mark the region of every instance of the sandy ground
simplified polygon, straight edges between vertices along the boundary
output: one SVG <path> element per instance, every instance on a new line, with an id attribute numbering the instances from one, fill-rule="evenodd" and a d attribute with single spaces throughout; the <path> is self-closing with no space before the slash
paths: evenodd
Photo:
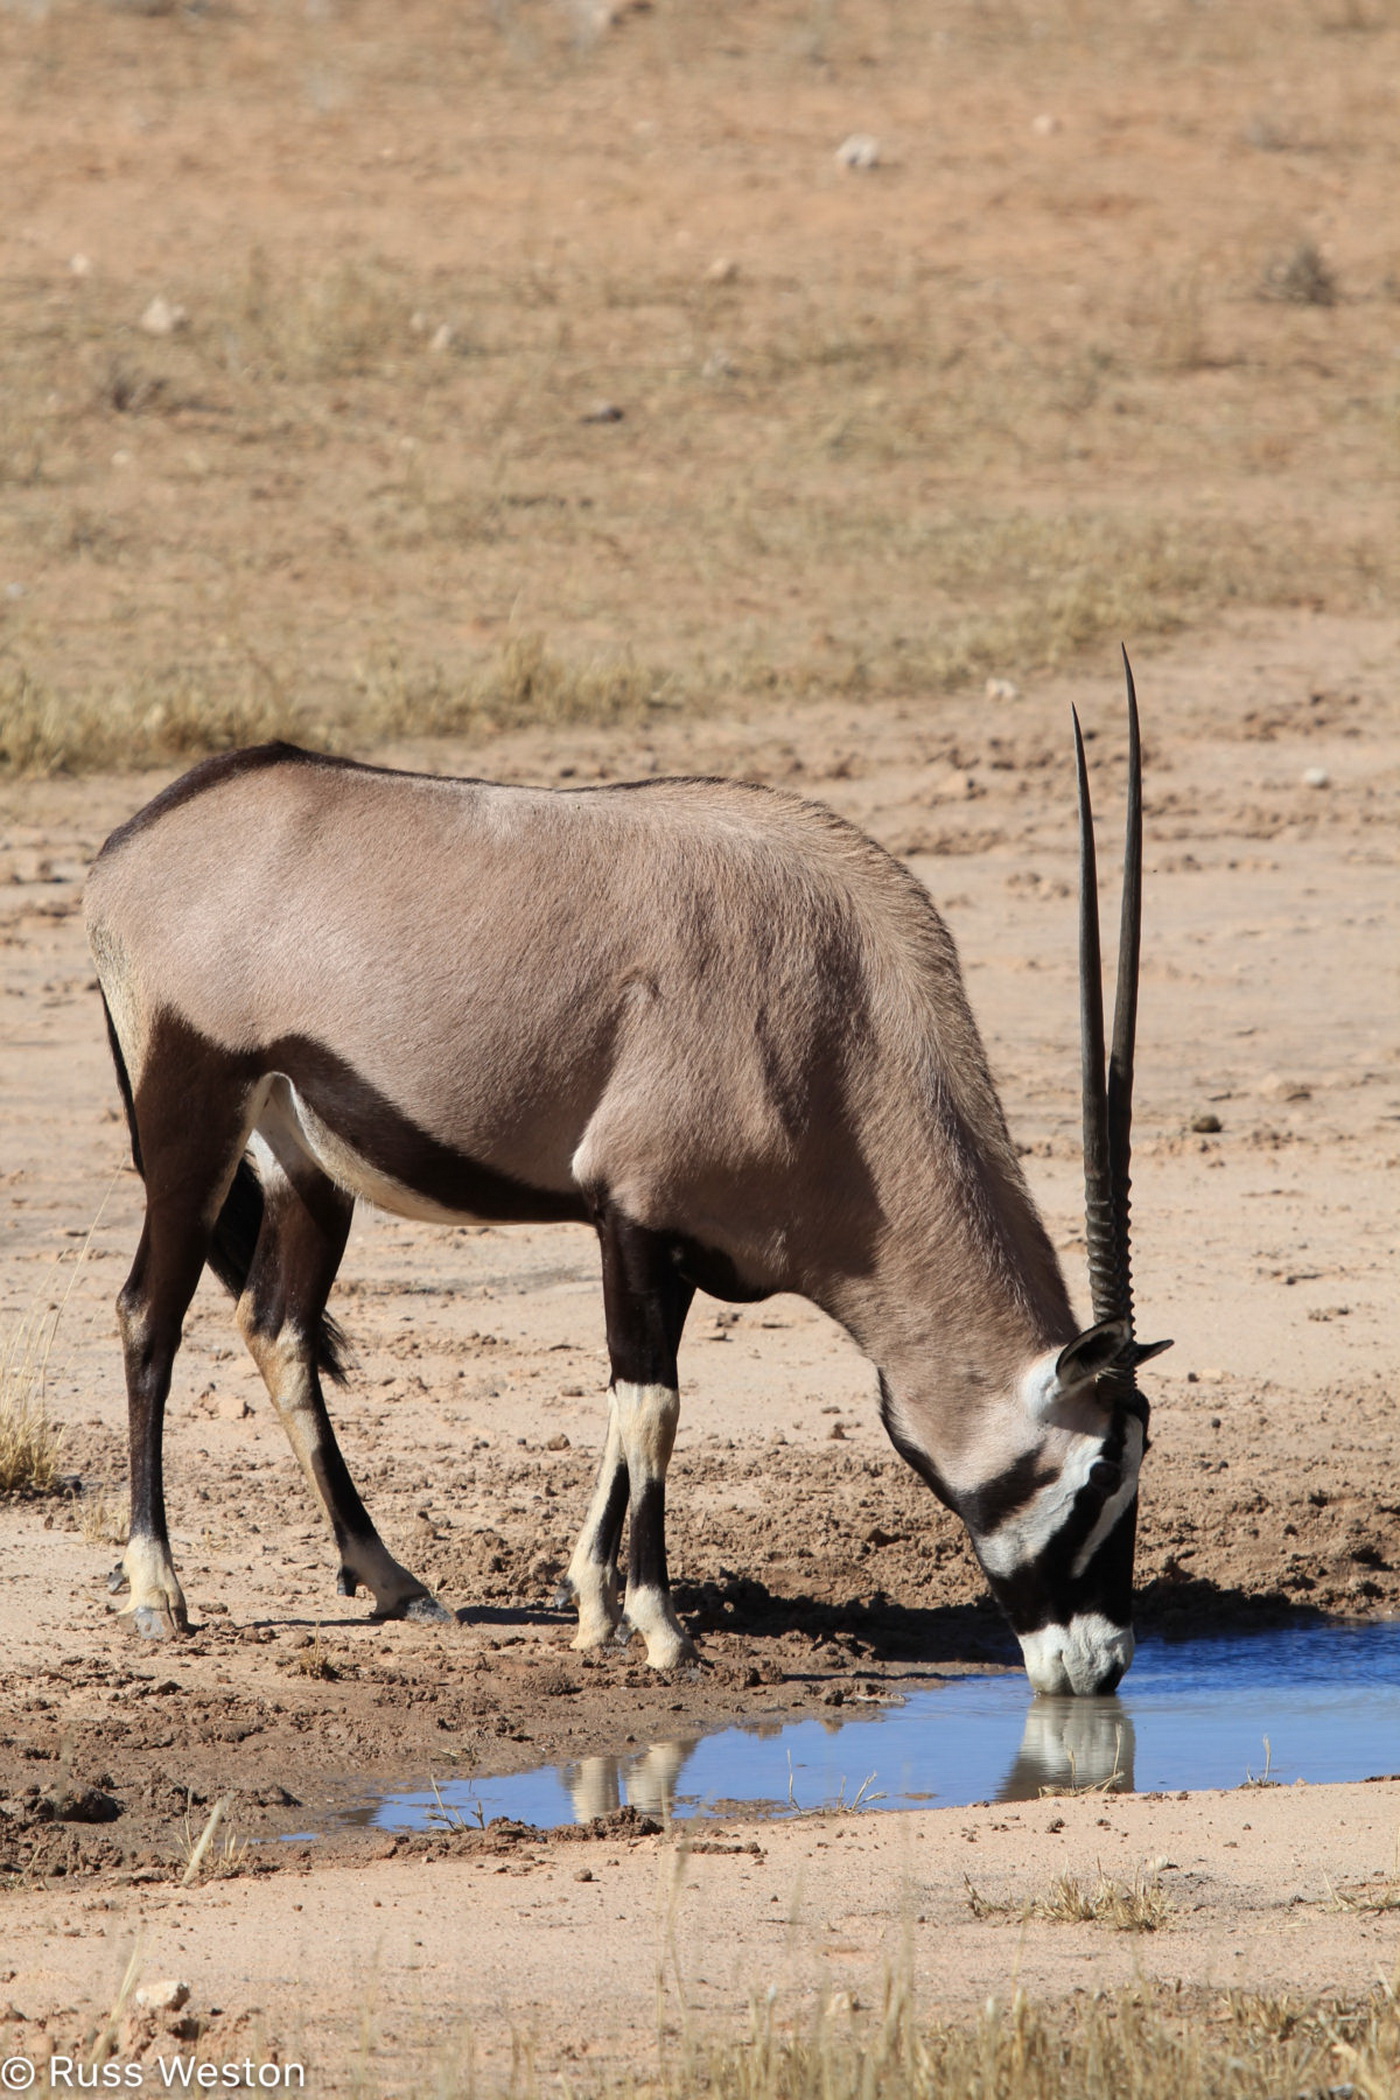
<path id="1" fill-rule="evenodd" d="M 216 1881 L 194 1891 L 98 1892 L 64 1900 L 47 1891 L 8 1897 L 0 1985 L 23 2018 L 0 2027 L 7 2054 L 80 2053 L 116 1996 L 133 1954 L 143 1982 L 179 1979 L 191 1995 L 174 2019 L 135 2015 L 118 2022 L 117 2062 L 199 2054 L 208 2061 L 303 2062 L 311 2090 L 340 2089 L 357 2069 L 391 2088 L 422 2064 L 503 2066 L 525 2044 L 544 2071 L 649 2063 L 687 2034 L 741 2033 L 759 2010 L 785 2031 L 878 2008 L 891 1977 L 908 1977 L 922 2003 L 959 2012 L 1016 1989 L 1048 1997 L 1160 1979 L 1185 1986 L 1323 1995 L 1352 1992 L 1395 1974 L 1400 1938 L 1398 1914 L 1339 1908 L 1336 1894 L 1362 1892 L 1393 1864 L 1400 1784 L 1178 1797 L 1052 1799 L 1011 1809 L 824 1818 L 799 1824 L 708 1828 L 699 1850 L 661 1834 L 439 1849 L 366 1865 L 285 1872 L 265 1880 Z M 1148 1935 L 1020 1918 L 1020 1908 L 1068 1872 L 1091 1888 L 1100 1874 L 1161 1884 L 1173 1905 L 1164 1927 Z M 969 1893 L 1008 1912 L 976 1918 Z"/>
<path id="2" fill-rule="evenodd" d="M 0 1996 L 54 2037 L 75 2032 L 109 2001 L 135 1935 L 143 1971 L 186 1975 L 211 2035 L 261 2033 L 345 2066 L 347 1978 L 399 2052 L 470 2019 L 493 2050 L 516 2021 L 556 2048 L 630 2049 L 653 2031 L 667 1876 L 679 1875 L 682 2005 L 739 2016 L 757 1975 L 810 1994 L 827 1975 L 866 1996 L 908 1925 L 920 1974 L 945 1999 L 973 1999 L 1015 1975 L 1057 1990 L 1148 1969 L 1200 1980 L 1363 1986 L 1395 1955 L 1393 1922 L 1315 1910 L 1326 1883 L 1393 1869 L 1395 1789 L 1312 1789 L 1166 1802 L 1081 1800 L 1003 1810 L 734 1830 L 745 1851 L 678 1862 L 671 1841 L 621 1830 L 593 1845 L 521 1842 L 503 1856 L 373 1859 L 388 1841 L 366 1835 L 278 1853 L 285 1870 L 171 1892 L 186 1819 L 227 1793 L 235 1842 L 305 1828 L 368 1780 L 502 1770 L 753 1714 L 812 1711 L 835 1687 L 906 1685 L 939 1670 L 1015 1662 L 960 1535 L 883 1441 L 869 1366 L 821 1315 L 790 1299 L 733 1313 L 700 1300 L 687 1337 L 671 1531 L 676 1592 L 706 1660 L 699 1678 L 654 1678 L 634 1651 L 580 1659 L 548 1598 L 587 1497 L 606 1379 L 594 1251 L 581 1228 L 441 1232 L 363 1216 L 336 1297 L 359 1362 L 335 1409 L 349 1460 L 389 1541 L 462 1616 L 450 1632 L 377 1625 L 333 1593 L 330 1550 L 214 1285 L 195 1301 L 166 1440 L 172 1529 L 197 1631 L 177 1648 L 134 1647 L 105 1593 L 122 1487 L 123 1403 L 112 1306 L 140 1217 L 78 913 L 83 866 L 107 830 L 155 789 L 151 776 L 0 790 L 6 1216 L 0 1266 L 5 1321 L 63 1303 L 47 1390 L 81 1494 L 0 1515 Z M 1142 1510 L 1141 1624 L 1171 1633 L 1320 1612 L 1379 1613 L 1400 1603 L 1391 1178 L 1400 1156 L 1400 1023 L 1393 940 L 1400 624 L 1258 614 L 1137 663 L 1147 725 L 1149 872 L 1135 1181 L 1141 1331 L 1178 1339 L 1151 1377 L 1155 1421 Z M 1043 681 L 1019 697 L 723 717 L 638 736 L 522 734 L 483 755 L 501 777 L 549 780 L 702 770 L 740 772 L 820 795 L 909 859 L 950 919 L 1031 1180 L 1082 1300 L 1068 700 L 1092 727 L 1106 828 L 1122 746 L 1117 683 L 1110 670 Z M 1033 1893 L 1054 1870 L 1127 1872 L 1169 1857 L 1182 1914 L 1150 1944 L 1084 1928 L 979 1924 L 965 1910 L 963 1870 L 988 1891 Z M 89 1786 L 121 1808 L 110 1822 L 67 1819 Z M 397 756 L 468 771 L 483 753 L 434 747 Z"/>

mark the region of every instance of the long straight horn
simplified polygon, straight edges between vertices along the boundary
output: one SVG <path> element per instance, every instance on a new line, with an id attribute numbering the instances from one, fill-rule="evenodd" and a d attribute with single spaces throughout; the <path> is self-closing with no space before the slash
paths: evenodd
<path id="1" fill-rule="evenodd" d="M 1116 1316 L 1126 1319 L 1131 1336 L 1133 1319 L 1130 1231 L 1130 1173 L 1132 1105 L 1141 930 L 1142 832 L 1141 758 L 1138 710 L 1131 667 L 1125 647 L 1122 652 L 1126 683 L 1129 739 L 1126 828 L 1114 1024 L 1107 1084 L 1107 1120 L 1118 1299 Z"/>
<path id="2" fill-rule="evenodd" d="M 1092 1305 L 1096 1323 L 1121 1318 L 1113 1177 L 1109 1135 L 1108 1102 L 1104 1069 L 1104 1038 L 1096 859 L 1091 801 L 1082 732 L 1076 709 L 1072 710 L 1077 774 L 1080 841 L 1080 967 L 1083 1139 L 1086 1209 L 1086 1236 Z"/>

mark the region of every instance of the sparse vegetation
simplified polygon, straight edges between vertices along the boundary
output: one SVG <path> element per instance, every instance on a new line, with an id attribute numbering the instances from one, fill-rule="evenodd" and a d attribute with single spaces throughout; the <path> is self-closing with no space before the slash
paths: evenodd
<path id="1" fill-rule="evenodd" d="M 61 1485 L 62 1430 L 50 1419 L 44 1399 L 45 1373 L 62 1305 L 45 1302 L 14 1323 L 0 1347 L 0 1496 L 32 1496 L 56 1493 Z"/>
<path id="2" fill-rule="evenodd" d="M 1176 1907 L 1158 1877 L 1141 1872 L 1129 1884 L 1100 1873 L 1093 1884 L 1083 1884 L 1073 1875 L 1061 1875 L 1043 1894 L 1020 1901 L 988 1899 L 967 1880 L 967 1904 L 978 1919 L 998 1918 L 1033 1919 L 1056 1923 L 1094 1923 L 1116 1931 L 1140 1933 L 1158 1931 L 1170 1923 Z"/>
<path id="3" fill-rule="evenodd" d="M 1338 294 L 1336 275 L 1312 240 L 1305 238 L 1298 241 L 1290 251 L 1273 259 L 1265 271 L 1261 287 L 1263 295 L 1267 298 L 1294 305 L 1328 307 L 1335 305 Z"/>
<path id="4" fill-rule="evenodd" d="M 793 2032 L 769 1994 L 744 2039 L 712 2041 L 688 2033 L 678 2045 L 662 2044 L 660 2070 L 620 2081 L 590 2079 L 571 2065 L 568 2088 L 584 2100 L 605 2094 L 665 2100 L 907 2100 L 1101 2100 L 1124 2094 L 1140 2100 L 1320 2100 L 1329 2093 L 1355 2100 L 1392 2100 L 1400 2054 L 1400 2008 L 1389 1986 L 1359 2001 L 1174 1989 L 1145 1983 L 1066 2004 L 1036 2003 L 1018 1988 L 969 2019 L 925 2018 L 906 1989 L 890 1984 L 883 2004 L 865 2014 L 834 1998 L 805 2032 Z M 455 2060 L 440 2062 L 434 2091 L 490 2093 L 492 2081 Z M 495 2089 L 523 2100 L 543 2089 L 533 2054 L 523 2044 L 512 2080 Z"/>
<path id="5" fill-rule="evenodd" d="M 1161 10 L 1053 4 L 1029 40 L 1007 12 L 948 1 L 935 39 L 922 15 L 859 4 L 813 16 L 804 0 L 748 11 L 726 0 L 679 25 L 672 9 L 625 9 L 580 42 L 571 10 L 490 9 L 393 21 L 369 50 L 349 17 L 261 16 L 236 66 L 220 62 L 236 18 L 213 10 L 194 35 L 130 36 L 122 10 L 0 11 L 0 73 L 17 144 L 132 65 L 152 103 L 178 113 L 155 152 L 194 155 L 210 184 L 231 183 L 241 115 L 295 137 L 316 111 L 317 201 L 251 202 L 236 243 L 157 282 L 161 232 L 15 277 L 0 334 L 1 767 L 20 772 L 164 764 L 276 734 L 350 751 L 426 734 L 479 740 L 526 723 L 644 728 L 650 713 L 774 696 L 928 694 L 988 674 L 1023 676 L 1125 633 L 1140 640 L 1248 603 L 1379 610 L 1400 588 L 1394 392 L 1375 383 L 1389 360 L 1388 251 L 1298 234 L 1261 271 L 1259 227 L 1298 225 L 1300 165 L 1350 185 L 1349 225 L 1381 223 L 1394 144 L 1374 87 L 1397 27 L 1389 7 L 1345 37 L 1311 4 L 1242 19 L 1174 0 Z M 896 83 L 911 113 L 908 139 L 863 186 L 835 172 L 825 135 L 829 82 Z M 1024 97 L 1070 92 L 1086 123 L 1126 76 L 1143 83 L 1143 119 L 1097 167 L 1031 134 Z M 462 89 L 506 120 L 487 207 L 468 190 L 448 249 L 431 234 L 421 178 L 456 181 Z M 562 181 L 609 200 L 562 236 L 540 212 L 561 101 L 585 80 L 593 111 Z M 920 99 L 950 110 L 966 92 L 986 98 L 998 153 L 950 168 L 921 141 Z M 758 184 L 774 206 L 729 259 L 682 245 L 696 194 L 727 224 Z M 720 161 L 702 134 L 631 117 L 661 98 L 733 112 Z M 322 120 L 361 97 L 415 147 L 379 147 L 367 182 L 360 126 Z M 1336 135 L 1293 118 L 1289 88 L 1326 63 Z M 1169 199 L 1156 184 L 1153 107 L 1180 142 Z M 327 184 L 347 201 L 333 250 L 319 212 Z M 600 397 L 618 404 L 617 421 L 585 420 Z"/>

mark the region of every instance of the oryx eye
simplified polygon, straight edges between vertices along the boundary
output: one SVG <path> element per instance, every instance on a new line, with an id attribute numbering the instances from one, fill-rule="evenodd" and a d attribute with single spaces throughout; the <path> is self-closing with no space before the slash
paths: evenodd
<path id="1" fill-rule="evenodd" d="M 1106 1495 L 1117 1491 L 1122 1482 L 1122 1469 L 1120 1465 L 1111 1461 L 1100 1459 L 1089 1469 L 1088 1480 L 1091 1485 Z"/>

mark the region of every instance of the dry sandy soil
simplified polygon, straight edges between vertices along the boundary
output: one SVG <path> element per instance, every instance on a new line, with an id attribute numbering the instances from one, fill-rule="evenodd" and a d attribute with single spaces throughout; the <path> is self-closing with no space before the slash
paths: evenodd
<path id="1" fill-rule="evenodd" d="M 673 1738 L 727 1716 L 811 1712 L 825 1697 L 1015 1659 L 957 1530 L 883 1442 L 868 1367 L 833 1326 L 798 1301 L 695 1313 L 682 1362 L 687 1401 L 673 1475 L 674 1579 L 706 1660 L 698 1678 L 654 1679 L 631 1651 L 580 1659 L 548 1597 L 586 1499 L 606 1378 L 592 1245 L 582 1229 L 439 1232 L 368 1216 L 356 1225 L 339 1295 L 359 1366 L 336 1410 L 348 1455 L 391 1542 L 462 1615 L 453 1632 L 375 1625 L 332 1595 L 329 1549 L 213 1285 L 191 1316 L 168 1432 L 171 1520 L 198 1630 L 176 1649 L 134 1648 L 106 1596 L 102 1505 L 120 1501 L 122 1400 L 111 1303 L 140 1215 L 77 914 L 83 861 L 150 779 L 29 784 L 6 793 L 7 1309 L 65 1299 L 48 1385 L 81 1497 L 6 1511 L 1 1640 L 10 1989 L 21 2013 L 94 2007 L 138 1917 L 157 1912 L 145 1960 L 204 1962 L 212 2003 L 256 2003 L 284 2043 L 304 2016 L 321 2056 L 347 1960 L 372 1964 L 394 2035 L 428 1988 L 385 1929 L 270 1957 L 266 1923 L 294 1905 L 414 1907 L 417 1866 L 372 1864 L 347 1905 L 331 1862 L 389 1850 L 385 1838 L 358 1834 L 279 1854 L 287 1893 L 223 1882 L 169 1907 L 185 1813 L 230 1792 L 238 1839 L 306 1828 L 375 1776 L 406 1783 Z M 1243 615 L 1208 641 L 1145 657 L 1151 842 L 1136 1182 L 1142 1331 L 1178 1337 L 1157 1374 L 1140 1559 L 1142 1624 L 1179 1633 L 1309 1614 L 1384 1611 L 1400 1599 L 1391 1220 L 1383 1195 L 1400 1147 L 1400 1051 L 1387 906 L 1393 887 L 1400 626 Z M 1107 781 L 1122 755 L 1116 682 L 1087 675 L 1042 682 L 1019 698 L 708 720 L 629 744 L 601 731 L 502 740 L 490 758 L 509 779 L 708 769 L 809 787 L 907 855 L 949 915 L 1034 1188 L 1072 1276 L 1081 1265 L 1066 702 L 1078 701 Z M 1345 1918 L 1298 1942 L 1274 1934 L 1271 1905 L 1323 1895 L 1324 1830 L 1341 1874 L 1385 1870 L 1393 1815 L 1371 1794 L 1270 1796 L 1280 1847 L 1241 1880 L 1224 1846 L 1255 1797 L 1181 1810 L 1212 1865 L 1196 1950 L 1170 1934 L 1154 1956 L 1171 1973 L 1263 1980 L 1370 1979 L 1394 1928 Z M 537 1959 L 535 1895 L 483 1913 L 470 1866 L 476 1968 L 441 1922 L 440 1895 L 416 1899 L 432 1920 L 433 2006 L 500 2023 L 517 1965 Z M 569 1885 L 576 1855 L 543 1849 L 537 1888 L 559 1884 L 581 1926 L 554 1984 L 520 1982 L 530 2018 L 554 1990 L 573 2047 L 589 2039 L 593 1913 Z M 947 1811 L 908 1833 L 861 1823 L 858 1844 L 894 1861 L 927 1844 L 944 1924 L 961 1884 L 963 1831 L 1006 1819 Z M 747 1889 L 768 1917 L 770 1883 L 786 1916 L 807 1836 L 761 1832 L 784 1874 L 738 1865 L 704 1909 L 728 1944 Z M 956 1997 L 1007 1973 L 1006 1932 L 969 1920 L 937 1940 L 940 1987 Z M 814 1930 L 859 1887 L 894 1931 L 905 1899 L 893 1872 L 871 1899 L 868 1862 L 839 1897 L 804 1866 L 799 1910 Z M 1133 1866 L 1180 1849 L 1137 1805 L 1112 1804 L 1113 1861 Z M 622 1831 L 604 1855 L 632 1861 L 620 1913 L 651 1932 L 654 1841 Z M 1103 1852 L 1084 1804 L 1046 1856 L 1087 1869 Z M 53 1820 L 55 1798 L 94 1785 L 122 1806 L 109 1823 Z M 101 1944 L 44 1950 L 41 1931 L 59 1917 Z M 1048 1925 L 1045 1980 L 1063 1985 L 1074 1964 Z M 639 1997 L 612 2037 L 639 2036 L 649 2016 Z M 1038 1852 L 998 1855 L 1034 1886 Z M 465 765 L 469 752 L 398 753 Z"/>
<path id="2" fill-rule="evenodd" d="M 1394 15 L 1322 2 L 1246 22 L 1244 10 L 1047 8 L 1051 36 L 1013 8 L 838 8 L 624 9 L 606 36 L 563 8 L 261 11 L 9 10 L 0 15 L 6 313 L 0 329 L 0 758 L 160 754 L 290 726 L 406 763 L 548 782 L 696 771 L 740 774 L 820 796 L 909 860 L 950 921 L 1030 1179 L 1082 1303 L 1069 702 L 1080 705 L 1112 824 L 1124 745 L 1112 642 L 1133 643 L 1147 723 L 1149 875 L 1135 1190 L 1141 1331 L 1178 1339 L 1158 1365 L 1142 1522 L 1140 1624 L 1161 1633 L 1400 1609 L 1393 1184 L 1400 1153 L 1400 1017 L 1393 932 L 1399 775 Z M 124 1408 L 112 1309 L 141 1215 L 78 914 L 85 862 L 163 776 L 0 780 L 0 1316 L 7 1330 L 61 1307 L 45 1390 L 79 1494 L 0 1509 L 0 2036 L 41 2051 L 90 2031 L 126 1969 L 188 1978 L 203 2049 L 300 2051 L 334 2084 L 373 2046 L 386 2083 L 473 2028 L 493 2061 L 534 2030 L 545 2062 L 632 2059 L 655 2043 L 657 1965 L 669 1963 L 665 2018 L 735 2019 L 771 1980 L 792 2004 L 872 1998 L 905 1940 L 928 1998 L 964 2006 L 1020 1977 L 1055 1994 L 1146 1970 L 1195 1983 L 1359 1989 L 1396 1961 L 1394 1916 L 1325 1910 L 1326 1886 L 1393 1870 L 1394 1786 L 731 1826 L 703 1856 L 625 1823 L 592 1838 L 253 1845 L 239 1873 L 176 1892 L 184 1828 L 226 1795 L 235 1844 L 313 1827 L 366 1784 L 605 1752 L 1016 1658 L 959 1533 L 883 1441 L 868 1364 L 803 1303 L 692 1315 L 669 1529 L 677 1596 L 705 1658 L 700 1675 L 657 1680 L 631 1651 L 579 1659 L 551 1599 L 595 1466 L 606 1372 L 594 1246 L 581 1228 L 440 1232 L 362 1215 L 335 1300 L 358 1359 L 336 1414 L 349 1461 L 390 1543 L 461 1615 L 452 1631 L 377 1625 L 332 1593 L 333 1557 L 214 1286 L 192 1308 L 167 1430 L 170 1518 L 197 1631 L 156 1652 L 127 1639 L 104 1586 L 121 1533 Z M 1150 1942 L 972 1917 L 962 1883 L 1019 1901 L 1060 1871 L 1130 1873 L 1161 1860 L 1177 1918 Z M 1309 242 L 1337 300 L 1293 296 L 1284 274 Z M 862 129 L 882 135 L 882 168 L 848 175 L 831 149 Z M 138 325 L 155 294 L 189 311 L 168 336 Z"/>

